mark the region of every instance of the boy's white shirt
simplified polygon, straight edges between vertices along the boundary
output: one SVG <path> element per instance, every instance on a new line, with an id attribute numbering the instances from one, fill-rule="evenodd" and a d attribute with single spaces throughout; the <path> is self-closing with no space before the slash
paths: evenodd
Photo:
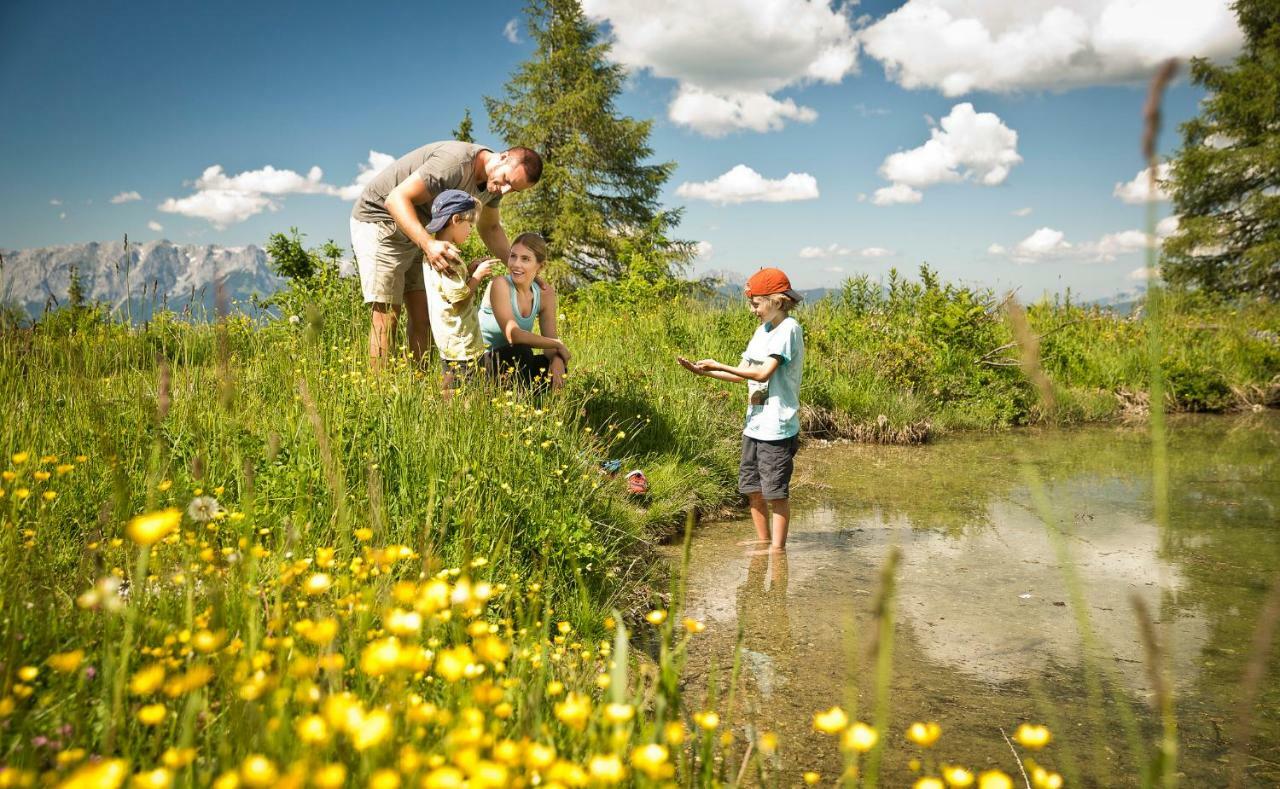
<path id="1" fill-rule="evenodd" d="M 758 326 L 742 356 L 742 366 L 749 368 L 762 366 L 773 355 L 783 359 L 768 381 L 760 382 L 748 380 L 748 402 L 744 435 L 761 440 L 781 440 L 797 434 L 799 430 L 799 391 L 804 352 L 803 329 L 796 320 L 788 316 L 779 321 L 775 327 L 764 322 Z"/>
<path id="2" fill-rule="evenodd" d="M 442 274 L 429 265 L 424 264 L 428 309 L 433 338 L 438 346 L 443 359 L 454 361 L 466 361 L 478 359 L 484 353 L 484 345 L 479 323 L 479 297 L 466 285 L 469 278 L 466 263 L 451 263 L 449 270 Z"/>

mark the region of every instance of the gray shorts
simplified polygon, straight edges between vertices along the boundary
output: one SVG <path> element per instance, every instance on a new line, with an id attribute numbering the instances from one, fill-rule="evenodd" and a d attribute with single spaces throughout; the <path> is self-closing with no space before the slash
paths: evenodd
<path id="1" fill-rule="evenodd" d="M 422 250 L 399 229 L 395 222 L 368 223 L 357 220 L 353 217 L 350 221 L 352 244 L 365 303 L 404 304 L 404 293 L 425 290 Z"/>
<path id="2" fill-rule="evenodd" d="M 798 436 L 772 441 L 759 440 L 743 435 L 739 475 L 739 491 L 744 494 L 760 493 L 767 501 L 789 499 L 789 485 L 794 467 L 794 457 L 798 448 Z"/>

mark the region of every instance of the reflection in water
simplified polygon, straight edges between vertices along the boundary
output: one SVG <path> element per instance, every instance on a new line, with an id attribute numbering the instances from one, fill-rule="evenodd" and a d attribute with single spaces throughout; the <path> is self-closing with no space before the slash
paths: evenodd
<path id="1" fill-rule="evenodd" d="M 840 769 L 833 742 L 811 730 L 811 714 L 838 702 L 870 716 L 869 610 L 881 565 L 893 546 L 901 547 L 892 691 L 894 729 L 920 718 L 943 723 L 942 758 L 1012 769 L 1011 756 L 997 727 L 1059 718 L 1059 736 L 1046 759 L 1088 783 L 1128 785 L 1137 771 L 1117 724 L 1117 702 L 1132 707 L 1149 742 L 1156 718 L 1146 710 L 1151 690 L 1132 607 L 1136 596 L 1152 611 L 1173 672 L 1181 739 L 1180 769 L 1191 786 L 1221 784 L 1226 731 L 1261 599 L 1280 562 L 1280 484 L 1280 416 L 1269 414 L 1244 420 L 1201 419 L 1175 424 L 1170 447 L 1172 524 L 1164 534 L 1151 520 L 1148 439 L 1139 431 L 1107 428 L 970 437 L 921 448 L 840 447 L 803 452 L 788 556 L 746 556 L 733 542 L 751 531 L 747 523 L 704 525 L 695 537 L 688 581 L 688 613 L 710 624 L 690 655 L 691 693 L 711 670 L 727 677 L 739 626 L 742 630 L 742 681 L 736 720 L 779 733 L 788 769 Z M 1272 671 L 1260 697 L 1250 777 L 1261 785 L 1280 784 L 1280 678 Z M 1081 642 L 1066 574 L 1077 577 L 1105 678 L 1105 709 L 1091 710 L 1084 689 Z M 1025 453 L 1044 481 L 1070 561 L 1061 565 L 1052 536 L 1033 509 L 1018 467 L 1007 459 Z M 893 750 L 885 760 L 890 786 L 910 782 L 902 739 L 889 737 Z"/>

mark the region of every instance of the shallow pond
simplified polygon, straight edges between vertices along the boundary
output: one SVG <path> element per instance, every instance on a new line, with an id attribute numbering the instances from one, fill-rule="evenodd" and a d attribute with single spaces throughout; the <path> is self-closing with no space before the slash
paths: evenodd
<path id="1" fill-rule="evenodd" d="M 1037 758 L 1081 785 L 1134 785 L 1140 768 L 1136 747 L 1151 755 L 1160 729 L 1133 601 L 1140 598 L 1150 610 L 1172 670 L 1184 786 L 1224 786 L 1237 702 L 1254 628 L 1270 586 L 1280 569 L 1280 413 L 1174 420 L 1169 441 L 1171 523 L 1162 531 L 1152 518 L 1150 441 L 1145 429 L 1108 427 L 1063 431 L 1033 430 L 946 439 L 924 447 L 810 446 L 802 451 L 797 469 L 791 537 L 785 557 L 751 556 L 736 543 L 754 535 L 749 521 L 708 523 L 696 528 L 687 578 L 687 614 L 708 624 L 692 644 L 686 682 L 690 702 L 700 702 L 711 683 L 726 696 L 740 627 L 740 675 L 733 719 L 740 740 L 746 726 L 778 733 L 783 785 L 795 784 L 802 770 L 819 770 L 826 784 L 841 772 L 841 758 L 832 738 L 812 731 L 812 713 L 838 703 L 864 721 L 874 716 L 873 604 L 882 566 L 893 549 L 899 549 L 889 742 L 882 769 L 888 786 L 910 785 L 909 758 L 920 754 L 900 733 L 913 720 L 937 720 L 944 732 L 932 756 L 976 768 L 1018 769 L 1004 737 L 1024 721 L 1048 723 L 1056 738 Z M 1280 663 L 1273 652 L 1252 712 L 1249 785 L 1280 785 Z M 1026 479 L 1027 463 L 1043 483 L 1070 560 L 1060 563 L 1053 538 L 1033 506 Z M 1087 662 L 1067 574 L 1078 577 L 1096 658 Z M 1088 677 L 1099 676 L 1100 692 L 1090 695 Z"/>

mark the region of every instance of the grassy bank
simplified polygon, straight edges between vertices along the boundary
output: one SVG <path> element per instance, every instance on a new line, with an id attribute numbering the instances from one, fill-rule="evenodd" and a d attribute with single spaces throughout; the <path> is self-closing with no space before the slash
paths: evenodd
<path id="1" fill-rule="evenodd" d="M 650 676 L 631 677 L 613 609 L 639 606 L 636 591 L 654 583 L 645 544 L 683 512 L 731 505 L 742 392 L 687 375 L 674 364 L 675 354 L 735 360 L 755 324 L 745 308 L 599 288 L 566 305 L 565 334 L 575 356 L 565 393 L 541 399 L 477 388 L 444 405 L 434 375 L 404 364 L 371 378 L 365 356 L 367 319 L 350 282 L 324 279 L 280 297 L 272 321 L 235 317 L 209 326 L 164 313 L 137 329 L 64 312 L 0 338 L 0 446 L 5 452 L 0 610 L 5 611 L 0 703 L 10 779 L 67 778 L 97 755 L 121 758 L 93 766 L 189 784 L 356 783 L 471 780 L 471 786 L 538 780 L 573 785 L 590 780 L 732 779 L 719 754 L 732 723 L 694 715 L 677 690 L 682 643 L 698 629 L 679 621 L 679 591 L 652 598 L 653 619 L 624 618 L 658 632 L 660 661 Z M 800 312 L 809 348 L 804 391 L 809 429 L 882 441 L 915 440 L 939 431 L 1112 418 L 1142 406 L 1146 345 L 1142 321 L 1063 304 L 1035 306 L 1028 311 L 1057 405 L 1043 407 L 1020 367 L 1011 329 L 993 295 L 940 285 L 927 275 L 921 283 L 894 279 L 886 290 L 861 280 Z M 1224 307 L 1181 296 L 1163 315 L 1171 404 L 1179 408 L 1220 409 L 1275 402 L 1280 368 L 1276 307 Z M 638 501 L 598 468 L 608 458 L 645 470 L 653 492 Z"/>

